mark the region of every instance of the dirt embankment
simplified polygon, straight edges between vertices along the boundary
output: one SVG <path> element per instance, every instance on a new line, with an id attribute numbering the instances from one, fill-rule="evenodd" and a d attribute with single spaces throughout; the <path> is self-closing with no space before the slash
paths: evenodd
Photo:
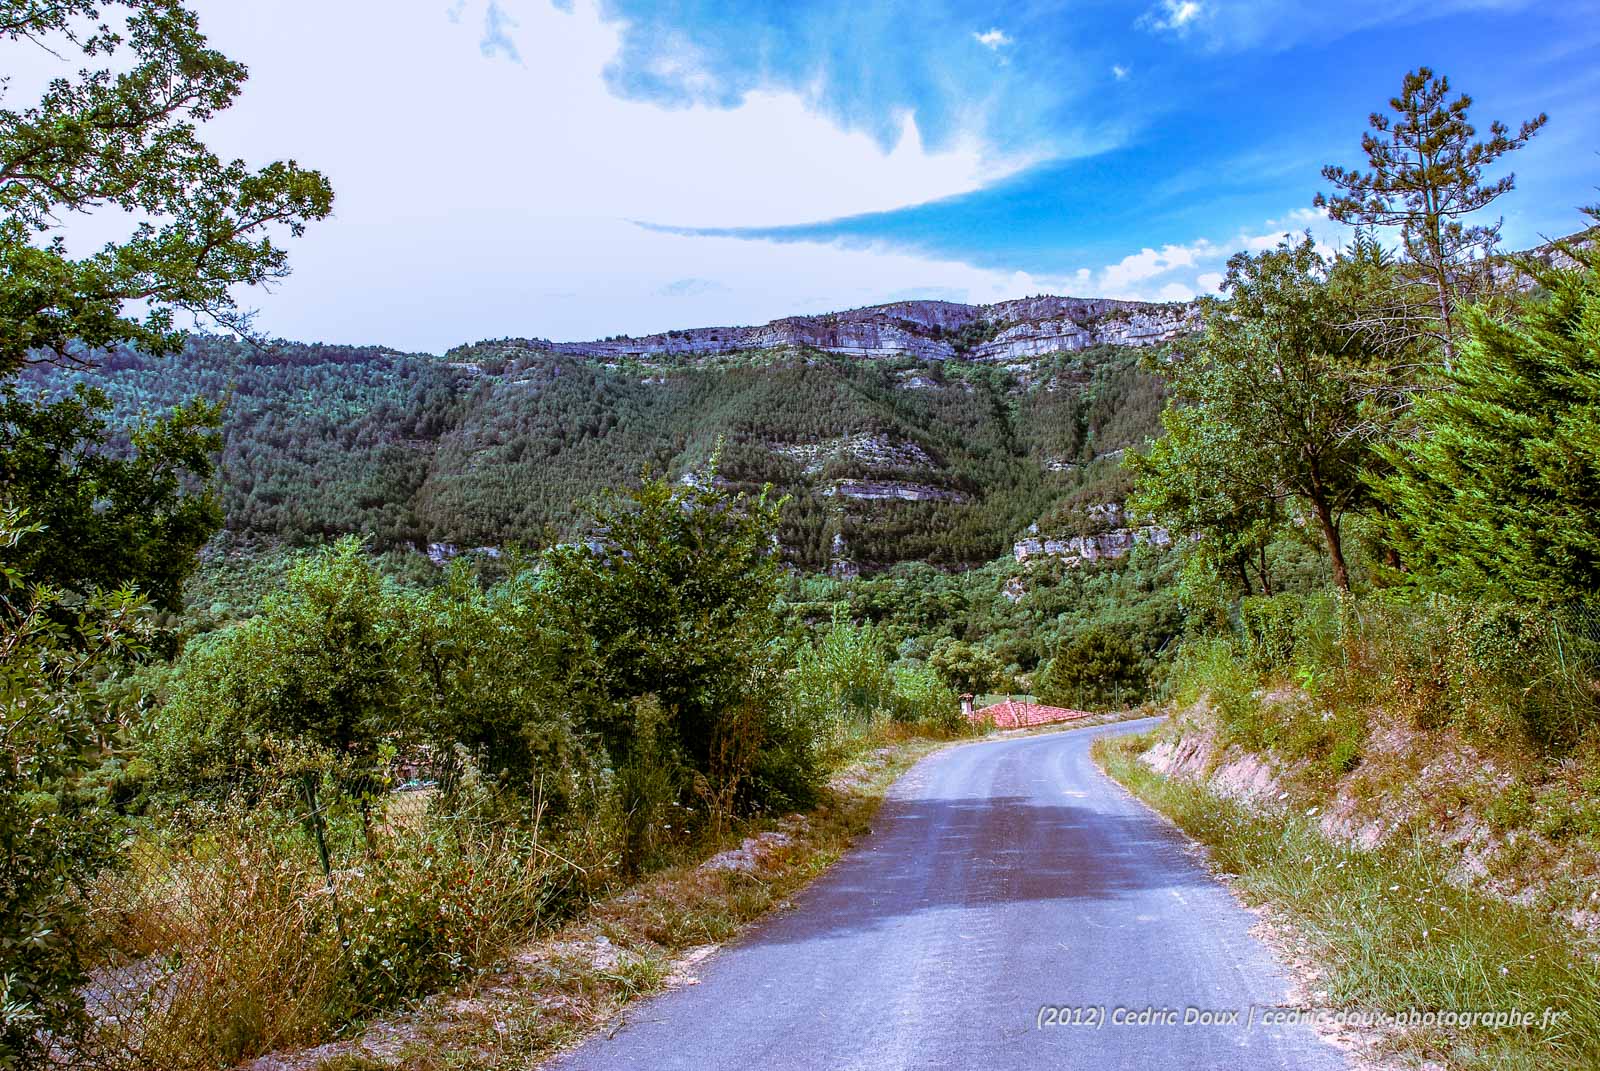
<path id="1" fill-rule="evenodd" d="M 1449 880 L 1509 900 L 1558 912 L 1579 927 L 1600 935 L 1600 790 L 1576 760 L 1541 764 L 1488 753 L 1447 730 L 1423 730 L 1373 717 L 1354 767 L 1337 774 L 1316 759 L 1290 760 L 1227 742 L 1212 711 L 1204 703 L 1175 713 L 1140 761 L 1161 774 L 1204 783 L 1216 794 L 1266 810 L 1293 810 L 1316 819 L 1325 836 L 1371 850 L 1400 838 L 1421 838 L 1445 851 Z M 1263 707 L 1310 702 L 1303 695 L 1286 691 L 1261 696 Z"/>

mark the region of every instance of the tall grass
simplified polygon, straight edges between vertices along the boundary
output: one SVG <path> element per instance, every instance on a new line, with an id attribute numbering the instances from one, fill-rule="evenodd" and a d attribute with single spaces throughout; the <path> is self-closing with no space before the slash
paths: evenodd
<path id="1" fill-rule="evenodd" d="M 127 865 L 104 878 L 92 897 L 100 961 L 90 1000 L 100 1026 L 100 1062 L 175 1069 L 222 1068 L 261 1053 L 323 1040 L 344 1024 L 445 986 L 501 953 L 513 941 L 566 912 L 587 880 L 601 880 L 618 855 L 615 835 L 571 827 L 561 839 L 541 835 L 537 819 L 412 797 L 394 797 L 379 815 L 321 814 L 331 830 L 322 840 L 331 846 L 328 869 L 307 832 L 308 817 L 268 804 L 211 813 L 192 825 L 147 829 L 128 849 Z"/>
<path id="2" fill-rule="evenodd" d="M 1233 632 L 1188 639 L 1167 673 L 1167 695 L 1183 704 L 1209 703 L 1230 742 L 1287 756 L 1322 758 L 1335 774 L 1357 765 L 1370 724 L 1378 718 L 1424 730 L 1451 729 L 1479 746 L 1550 758 L 1570 754 L 1600 729 L 1600 647 L 1562 613 L 1544 609 L 1438 598 L 1406 603 L 1331 595 L 1283 595 L 1243 600 Z"/>

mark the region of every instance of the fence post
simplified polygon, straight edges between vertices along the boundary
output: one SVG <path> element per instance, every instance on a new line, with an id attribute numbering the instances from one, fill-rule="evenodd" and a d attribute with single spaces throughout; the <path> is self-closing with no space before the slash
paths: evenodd
<path id="1" fill-rule="evenodd" d="M 336 930 L 342 948 L 348 947 L 338 900 L 336 885 L 332 877 L 330 854 L 327 847 L 321 811 L 318 803 L 315 774 L 308 774 L 302 783 L 308 808 L 308 823 L 325 877 Z"/>

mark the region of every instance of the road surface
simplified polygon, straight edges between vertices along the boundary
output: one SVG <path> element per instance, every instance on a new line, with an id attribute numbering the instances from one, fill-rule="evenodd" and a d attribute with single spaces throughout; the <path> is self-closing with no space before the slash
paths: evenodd
<path id="1" fill-rule="evenodd" d="M 770 1069 L 1074 1069 L 1319 1070 L 1345 1068 L 1344 1057 L 1305 1026 L 1247 1025 L 1251 1008 L 1284 1003 L 1289 980 L 1250 930 L 1254 920 L 1203 868 L 1176 833 L 1100 773 L 1088 755 L 1094 736 L 1148 727 L 1147 721 L 966 745 L 931 755 L 894 785 L 868 836 L 781 912 L 694 969 L 701 982 L 629 1006 L 621 1024 L 551 1063 L 563 1071 Z M 1183 1022 L 1205 1011 L 1220 1021 L 1237 1012 L 1238 1024 Z"/>

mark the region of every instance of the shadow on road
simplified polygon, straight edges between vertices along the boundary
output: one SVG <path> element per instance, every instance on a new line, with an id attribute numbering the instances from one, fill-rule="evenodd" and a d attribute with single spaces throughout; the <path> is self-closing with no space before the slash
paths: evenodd
<path id="1" fill-rule="evenodd" d="M 873 833 L 801 896 L 805 910 L 781 916 L 752 936 L 752 943 L 801 941 L 868 930 L 917 912 L 990 905 L 1058 904 L 1063 911 L 1081 910 L 1088 901 L 1118 899 L 1136 890 L 1173 889 L 1207 884 L 1210 879 L 1185 856 L 1181 838 L 1150 816 L 1114 814 L 1085 805 L 1040 802 L 1036 797 L 1014 796 L 889 800 L 875 821 Z"/>

